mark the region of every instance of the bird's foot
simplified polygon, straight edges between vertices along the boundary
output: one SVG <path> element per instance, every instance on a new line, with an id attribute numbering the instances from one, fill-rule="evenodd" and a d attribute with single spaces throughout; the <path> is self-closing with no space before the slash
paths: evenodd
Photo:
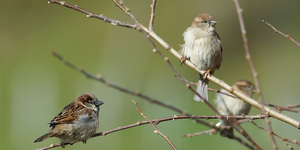
<path id="1" fill-rule="evenodd" d="M 204 71 L 203 78 L 204 79 L 206 79 L 208 75 L 211 76 L 211 73 L 210 73 L 212 69 L 210 68 L 206 71 Z"/>
<path id="2" fill-rule="evenodd" d="M 61 144 L 60 144 L 62 148 L 65 148 L 65 143 L 61 142 Z"/>
<path id="3" fill-rule="evenodd" d="M 87 142 L 87 140 L 82 140 L 82 141 L 85 145 Z"/>
<path id="4" fill-rule="evenodd" d="M 180 65 L 181 63 L 181 67 L 182 65 L 185 61 L 191 59 L 189 58 L 184 56 L 183 58 L 182 56 L 180 63 L 181 61 Z"/>

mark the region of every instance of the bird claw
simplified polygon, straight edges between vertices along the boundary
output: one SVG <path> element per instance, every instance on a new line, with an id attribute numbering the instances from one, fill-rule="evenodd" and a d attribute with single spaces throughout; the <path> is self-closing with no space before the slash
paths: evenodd
<path id="1" fill-rule="evenodd" d="M 181 67 L 182 65 L 185 61 L 191 59 L 189 58 L 184 56 L 183 58 L 182 56 L 180 63 L 181 61 L 180 65 L 181 63 Z"/>
<path id="2" fill-rule="evenodd" d="M 203 78 L 204 79 L 206 79 L 208 75 L 211 76 L 210 72 L 211 72 L 212 69 L 209 68 L 207 71 L 204 71 Z"/>

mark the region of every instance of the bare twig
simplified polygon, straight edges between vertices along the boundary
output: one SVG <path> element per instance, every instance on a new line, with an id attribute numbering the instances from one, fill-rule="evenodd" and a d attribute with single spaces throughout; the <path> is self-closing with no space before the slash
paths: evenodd
<path id="1" fill-rule="evenodd" d="M 212 130 L 208 130 L 204 131 L 191 134 L 187 134 L 181 136 L 183 137 L 189 137 L 189 138 L 201 135 L 206 134 L 216 134 L 217 133 L 215 129 L 210 129 Z"/>
<path id="2" fill-rule="evenodd" d="M 65 7 L 70 8 L 74 10 L 78 11 L 87 15 L 87 17 L 92 18 L 96 18 L 101 20 L 107 23 L 110 23 L 111 25 L 115 25 L 129 28 L 136 29 L 136 25 L 135 24 L 127 23 L 129 22 L 124 22 L 117 20 L 112 19 L 107 17 L 102 14 L 99 15 L 87 10 L 81 8 L 76 5 L 72 5 L 64 1 L 54 0 L 49 0 L 48 3 L 51 3 L 58 4 Z"/>
<path id="3" fill-rule="evenodd" d="M 57 144 L 52 144 L 49 146 L 37 149 L 35 150 L 46 150 L 51 149 L 56 147 L 60 147 L 61 145 L 61 143 L 55 143 Z M 68 144 L 63 144 L 66 145 Z"/>
<path id="4" fill-rule="evenodd" d="M 285 37 L 289 39 L 299 47 L 300 47 L 300 43 L 299 43 L 296 41 L 291 37 L 289 36 L 291 35 L 287 35 L 278 30 L 273 26 L 269 23 L 264 20 L 262 20 L 262 22 L 271 27 L 275 32 L 276 33 L 278 33 Z"/>
<path id="5" fill-rule="evenodd" d="M 300 104 L 292 105 L 289 104 L 287 107 L 290 108 L 295 108 L 300 107 Z"/>
<path id="6" fill-rule="evenodd" d="M 265 105 L 276 108 L 277 111 L 279 112 L 283 111 L 287 111 L 291 112 L 300 113 L 300 111 L 292 109 L 290 109 L 291 107 L 290 108 L 288 104 L 288 107 L 282 107 L 277 105 L 266 103 L 264 103 Z"/>
<path id="7" fill-rule="evenodd" d="M 115 3 L 116 7 L 117 6 L 124 12 L 132 19 L 133 19 L 133 21 L 137 24 L 135 25 L 139 25 L 140 24 L 138 20 L 131 14 L 133 13 L 130 13 L 130 9 L 124 5 L 126 4 L 123 3 L 123 1 L 118 2 L 115 0 L 112 1 Z"/>
<path id="8" fill-rule="evenodd" d="M 242 10 L 239 5 L 238 0 L 233 0 L 236 7 L 237 12 L 241 29 L 242 35 L 242 36 L 244 43 L 246 54 L 246 59 L 247 59 L 249 64 L 255 81 L 256 89 L 257 92 L 259 96 L 259 104 L 260 102 L 262 112 L 265 116 L 265 121 L 267 126 L 268 132 L 268 134 L 272 142 L 273 148 L 275 150 L 279 149 L 278 148 L 274 137 L 271 133 L 273 132 L 272 129 L 270 121 L 267 116 L 267 112 L 266 112 L 262 95 L 258 79 L 258 75 L 254 67 L 253 60 L 252 62 L 250 51 L 246 34 L 246 31 L 244 23 L 242 14 Z"/>
<path id="9" fill-rule="evenodd" d="M 293 141 L 286 138 L 282 137 L 277 134 L 273 132 L 271 134 L 275 135 L 277 137 L 283 141 L 287 141 L 287 142 L 295 144 L 300 146 L 300 143 L 296 140 Z M 255 122 L 251 121 L 250 122 L 259 128 L 265 131 L 266 131 L 268 130 L 256 124 Z"/>
<path id="10" fill-rule="evenodd" d="M 144 113 L 143 114 L 139 107 L 137 103 L 137 101 L 136 103 L 133 99 L 132 102 L 136 105 L 137 109 L 138 112 L 152 125 L 155 130 L 154 132 L 162 136 L 169 144 L 174 150 L 176 150 L 176 148 L 172 143 L 167 136 L 166 136 L 161 132 L 160 132 L 156 126 L 157 125 L 154 125 L 152 121 L 145 116 Z"/>
<path id="11" fill-rule="evenodd" d="M 189 81 L 182 77 L 179 77 L 175 75 L 173 76 L 175 77 L 182 81 L 183 82 L 188 83 L 188 84 L 197 86 L 199 84 L 197 83 L 196 83 Z"/>
<path id="12" fill-rule="evenodd" d="M 154 24 L 155 12 L 156 4 L 156 0 L 152 0 L 151 8 L 151 12 L 149 24 L 149 30 L 152 31 L 154 30 Z"/>
<path id="13" fill-rule="evenodd" d="M 287 143 L 285 144 L 292 150 L 294 150 L 294 148 Z"/>
<path id="14" fill-rule="evenodd" d="M 164 118 L 151 120 L 152 123 L 156 125 L 162 122 L 169 121 L 173 121 L 183 119 L 193 119 L 191 120 L 198 119 L 206 119 L 204 120 L 211 119 L 216 119 L 220 118 L 217 116 L 213 116 L 197 115 L 182 115 L 184 116 L 177 115 L 172 116 L 174 117 L 170 117 Z M 106 131 L 101 132 L 94 134 L 92 138 L 100 136 L 104 136 L 115 132 L 143 125 L 150 124 L 150 122 L 148 121 L 139 121 L 136 123 L 132 124 L 124 126 L 123 126 L 113 129 Z M 229 119 L 234 119 L 232 118 L 239 119 L 254 119 L 252 120 L 259 119 L 263 119 L 263 116 L 261 115 L 251 116 L 245 115 L 241 115 L 243 116 L 223 116 Z M 45 150 L 61 146 L 60 142 L 55 144 L 51 144 L 50 146 L 38 149 L 36 150 Z M 250 149 L 254 149 L 252 147 L 248 145 L 247 147 L 249 147 Z M 220 128 L 217 128 L 213 130 L 216 130 Z M 64 144 L 67 145 L 69 144 Z"/>
<path id="15" fill-rule="evenodd" d="M 162 122 L 169 121 L 173 121 L 183 119 L 190 119 L 194 120 L 195 119 L 217 119 L 220 117 L 216 116 L 211 116 L 199 115 L 201 116 L 195 115 L 190 116 L 188 115 L 184 116 L 176 115 L 172 116 L 174 117 L 170 117 L 164 118 L 151 120 L 152 124 L 153 123 L 156 125 Z M 139 122 L 132 124 L 116 128 L 108 131 L 104 131 L 99 133 L 97 133 L 92 137 L 95 137 L 104 135 L 108 135 L 108 134 L 116 132 L 122 130 L 127 129 L 138 126 L 147 124 L 151 123 L 148 121 L 139 121 Z M 229 119 L 235 118 L 238 119 L 254 119 L 252 120 L 259 119 L 263 119 L 263 116 L 261 115 L 258 115 L 254 116 L 223 116 Z"/>

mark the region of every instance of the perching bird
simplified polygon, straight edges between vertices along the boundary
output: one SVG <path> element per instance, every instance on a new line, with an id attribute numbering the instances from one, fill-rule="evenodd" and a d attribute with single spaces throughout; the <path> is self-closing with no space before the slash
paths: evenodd
<path id="1" fill-rule="evenodd" d="M 217 34 L 215 26 L 217 23 L 212 16 L 206 13 L 198 15 L 193 21 L 192 25 L 186 29 L 183 35 L 185 43 L 182 45 L 182 49 L 180 52 L 183 56 L 180 63 L 182 63 L 186 60 L 190 60 L 200 71 L 205 71 L 205 75 L 203 76 L 199 74 L 200 76 L 197 88 L 197 92 L 204 98 L 208 101 L 208 92 L 207 94 L 208 80 L 205 78 L 209 75 L 213 74 L 215 70 L 220 68 L 222 60 L 222 47 L 219 35 Z M 199 101 L 203 101 L 195 94 L 194 100 Z"/>
<path id="2" fill-rule="evenodd" d="M 251 106 L 250 104 L 244 102 L 238 98 L 234 98 L 230 96 L 225 95 L 221 93 L 218 93 L 215 101 L 217 105 L 217 110 L 223 115 L 231 115 L 235 116 L 240 115 L 246 115 L 249 113 Z M 234 83 L 232 87 L 233 89 L 242 93 L 251 98 L 253 98 L 252 97 L 256 91 L 254 86 L 250 81 L 246 80 L 239 80 Z M 223 131 L 221 131 L 221 136 L 227 137 L 229 138 L 233 138 L 233 129 L 230 127 L 226 128 L 226 126 L 229 126 L 223 121 L 225 120 L 219 120 L 219 123 L 215 126 L 218 126 L 222 125 L 225 127 Z M 233 95 L 223 89 L 220 91 L 223 92 L 233 96 Z"/>
<path id="3" fill-rule="evenodd" d="M 49 132 L 40 137 L 33 142 L 41 142 L 47 138 L 51 137 L 55 137 L 59 138 L 61 142 L 61 146 L 64 148 L 66 144 L 73 144 L 80 141 L 86 144 L 86 140 L 94 135 L 98 129 L 99 125 L 99 118 L 98 120 L 99 112 L 99 106 L 103 104 L 103 102 L 98 100 L 94 94 L 86 93 L 79 96 L 71 103 L 64 108 L 55 118 L 51 120 L 50 124 L 50 128 Z"/>

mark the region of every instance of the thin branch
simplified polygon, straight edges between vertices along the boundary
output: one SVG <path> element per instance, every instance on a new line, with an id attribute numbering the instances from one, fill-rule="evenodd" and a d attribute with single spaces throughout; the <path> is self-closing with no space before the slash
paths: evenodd
<path id="1" fill-rule="evenodd" d="M 130 9 L 124 5 L 126 4 L 123 3 L 123 1 L 118 2 L 115 0 L 113 0 L 113 1 L 117 7 L 118 7 L 130 17 L 136 24 L 137 25 L 139 25 L 139 21 L 130 13 Z"/>
<path id="2" fill-rule="evenodd" d="M 175 74 L 176 77 L 182 80 L 183 79 L 184 79 L 181 75 L 172 64 L 167 56 L 166 58 L 162 53 L 157 47 L 154 43 L 151 38 L 148 38 L 148 39 L 150 43 L 153 47 L 154 49 L 153 51 L 159 55 L 169 66 Z"/>
<path id="3" fill-rule="evenodd" d="M 286 138 L 282 137 L 277 134 L 273 132 L 271 134 L 275 135 L 277 137 L 283 141 L 284 141 L 295 144 L 300 146 L 300 143 L 296 140 L 293 141 Z M 250 122 L 256 126 L 260 129 L 261 129 L 265 131 L 266 131 L 268 130 L 256 124 L 255 122 L 251 121 Z"/>
<path id="4" fill-rule="evenodd" d="M 212 129 L 204 131 L 191 134 L 187 134 L 181 136 L 183 137 L 189 137 L 189 138 L 201 135 L 206 134 L 216 134 L 217 133 L 215 129 Z"/>
<path id="5" fill-rule="evenodd" d="M 273 26 L 269 23 L 264 20 L 261 21 L 270 27 L 276 32 L 274 33 L 278 33 L 285 37 L 289 39 L 299 47 L 300 47 L 300 43 L 299 43 L 291 37 L 289 36 L 291 35 L 287 35 L 278 30 Z"/>
<path id="6" fill-rule="evenodd" d="M 287 143 L 285 144 L 292 150 L 294 150 L 294 148 Z"/>
<path id="7" fill-rule="evenodd" d="M 274 132 L 272 130 L 271 123 L 267 116 L 267 112 L 266 112 L 262 95 L 258 79 L 258 75 L 256 71 L 252 60 L 251 57 L 250 51 L 246 34 L 246 31 L 244 23 L 242 14 L 242 10 L 239 5 L 238 0 L 233 0 L 236 8 L 239 20 L 240 25 L 245 48 L 246 54 L 246 59 L 247 59 L 249 64 L 255 81 L 256 89 L 257 92 L 259 96 L 259 102 L 261 105 L 262 114 L 263 113 L 265 117 L 265 121 L 267 126 L 268 132 L 268 134 L 271 140 L 272 144 L 274 150 L 277 150 L 278 148 L 274 136 L 270 133 Z"/>
<path id="8" fill-rule="evenodd" d="M 51 149 L 56 147 L 60 147 L 61 145 L 61 143 L 55 143 L 57 144 L 52 144 L 49 146 L 37 149 L 35 150 L 46 150 Z M 64 145 L 66 145 L 65 143 Z"/>
<path id="9" fill-rule="evenodd" d="M 193 115 L 191 116 L 187 115 L 183 116 L 177 115 L 172 116 L 174 117 L 170 117 L 164 118 L 151 120 L 152 123 L 156 125 L 162 122 L 169 121 L 173 121 L 183 119 L 193 119 L 191 120 L 198 119 L 216 119 L 220 118 L 217 116 L 213 116 L 197 115 Z M 108 135 L 108 134 L 116 132 L 122 130 L 127 129 L 138 126 L 147 124 L 151 123 L 148 121 L 139 121 L 139 122 L 132 124 L 120 127 L 107 131 L 100 132 L 95 134 L 93 137 L 101 136 L 104 135 Z M 223 116 L 229 119 L 235 118 L 236 119 L 250 119 L 252 120 L 261 119 L 265 118 L 261 115 L 251 116 L 244 115 L 242 116 Z"/>
<path id="10" fill-rule="evenodd" d="M 156 133 L 162 136 L 169 144 L 174 150 L 176 150 L 176 148 L 172 143 L 167 136 L 166 136 L 161 132 L 159 130 L 156 126 L 157 125 L 154 125 L 152 121 L 145 116 L 144 113 L 143 114 L 139 107 L 137 103 L 137 101 L 136 103 L 133 99 L 132 101 L 136 106 L 138 112 L 152 125 L 155 130 L 154 133 Z"/>
<path id="11" fill-rule="evenodd" d="M 279 112 L 283 111 L 287 111 L 291 112 L 300 113 L 300 111 L 292 109 L 291 110 L 289 106 L 287 107 L 282 107 L 277 105 L 266 103 L 264 103 L 265 105 L 276 108 L 277 111 Z"/>
<path id="12" fill-rule="evenodd" d="M 217 119 L 220 117 L 216 116 L 197 115 L 173 115 L 175 116 L 164 118 L 151 120 L 152 123 L 156 125 L 162 122 L 179 120 L 182 119 L 193 119 L 191 120 L 198 119 L 206 119 L 204 120 L 213 119 Z M 150 122 L 148 121 L 139 121 L 136 123 L 131 124 L 124 126 L 123 126 L 113 129 L 106 131 L 101 132 L 94 134 L 92 138 L 100 136 L 104 136 L 115 132 L 143 125 L 150 124 Z M 223 116 L 229 119 L 234 119 L 232 118 L 239 119 L 249 119 L 253 120 L 260 119 L 264 119 L 264 116 L 260 115 L 253 116 L 243 115 L 241 116 Z M 60 142 L 55 144 L 51 144 L 50 146 L 39 149 L 36 150 L 43 150 L 50 149 L 52 148 L 61 146 Z M 249 146 L 251 147 L 247 146 L 251 149 L 253 149 L 253 147 Z M 218 128 L 217 128 L 213 130 L 220 129 Z M 67 145 L 69 144 L 64 144 Z"/>
<path id="13" fill-rule="evenodd" d="M 156 0 L 152 0 L 151 9 L 150 21 L 149 22 L 149 27 L 148 27 L 150 31 L 153 31 L 154 29 L 154 24 L 155 12 L 156 4 Z"/>
<path id="14" fill-rule="evenodd" d="M 287 107 L 290 108 L 296 108 L 300 107 L 300 104 L 292 105 L 289 104 Z"/>
<path id="15" fill-rule="evenodd" d="M 73 9 L 74 10 L 78 11 L 87 15 L 88 18 L 96 18 L 101 20 L 107 23 L 110 23 L 111 25 L 115 25 L 119 26 L 124 27 L 135 29 L 136 29 L 136 25 L 135 24 L 127 23 L 129 22 L 124 22 L 117 20 L 112 19 L 107 17 L 102 14 L 99 15 L 87 10 L 81 8 L 76 5 L 73 5 L 68 3 L 64 1 L 54 0 L 49 0 L 48 3 L 52 4 L 52 3 L 61 5 L 62 6 Z"/>
<path id="16" fill-rule="evenodd" d="M 216 134 L 216 133 L 215 129 L 211 129 L 211 130 L 204 131 L 192 134 L 188 134 L 181 136 L 184 137 L 189 137 L 189 138 L 205 134 Z M 242 144 L 251 149 L 255 149 L 247 143 L 243 141 L 243 140 L 238 137 L 235 136 L 234 139 L 238 141 Z"/>

